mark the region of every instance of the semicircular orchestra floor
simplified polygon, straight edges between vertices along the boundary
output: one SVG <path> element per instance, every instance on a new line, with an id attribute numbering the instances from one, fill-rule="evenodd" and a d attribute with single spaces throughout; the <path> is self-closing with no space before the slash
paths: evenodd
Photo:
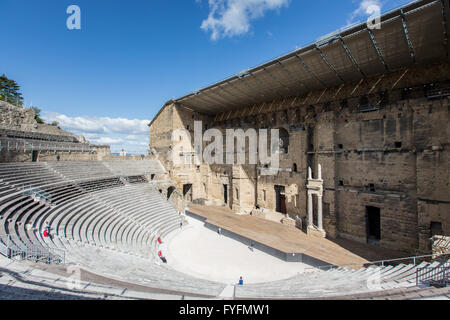
<path id="1" fill-rule="evenodd" d="M 258 283 L 274 281 L 285 279 L 295 276 L 311 266 L 303 263 L 289 263 L 255 249 L 235 240 L 224 236 L 204 227 L 204 223 L 191 217 L 187 217 L 189 225 L 183 229 L 169 236 L 161 248 L 167 258 L 169 266 L 181 272 L 199 278 L 231 284 L 237 284 L 241 275 L 246 283 Z"/>

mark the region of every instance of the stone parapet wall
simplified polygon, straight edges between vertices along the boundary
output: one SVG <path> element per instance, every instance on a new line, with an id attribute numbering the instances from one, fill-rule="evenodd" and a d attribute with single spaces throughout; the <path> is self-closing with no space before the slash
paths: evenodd
<path id="1" fill-rule="evenodd" d="M 307 208 L 306 186 L 308 167 L 315 173 L 320 163 L 322 167 L 324 193 L 323 198 L 323 226 L 328 237 L 340 237 L 364 243 L 369 243 L 369 211 L 374 208 L 380 211 L 380 238 L 374 242 L 384 248 L 406 251 L 413 254 L 418 250 L 431 252 L 431 225 L 441 224 L 443 233 L 450 234 L 450 187 L 449 183 L 450 99 L 446 96 L 429 98 L 426 87 L 444 89 L 450 87 L 450 62 L 418 66 L 367 79 L 358 83 L 346 83 L 339 87 L 315 90 L 302 97 L 289 97 L 252 106 L 242 106 L 233 112 L 229 111 L 209 117 L 169 104 L 150 125 L 150 149 L 155 148 L 171 177 L 181 188 L 184 183 L 192 183 L 194 191 L 194 199 L 223 199 L 227 196 L 227 206 L 239 213 L 248 208 L 264 208 L 277 211 L 277 187 L 284 187 L 285 210 L 294 221 L 302 218 L 305 229 Z M 192 132 L 195 120 L 203 121 L 204 128 L 213 128 L 223 132 L 227 129 L 266 129 L 281 128 L 288 132 L 290 149 L 280 157 L 280 170 L 269 176 L 261 175 L 261 166 L 209 165 L 204 163 L 199 166 L 173 166 L 171 149 L 176 145 L 169 138 L 174 130 L 184 128 Z M 266 218 L 264 212 L 252 210 L 254 216 Z M 360 108 L 363 100 L 368 102 L 371 108 Z M 317 209 L 317 199 L 312 206 Z"/>
<path id="2" fill-rule="evenodd" d="M 66 142 L 68 137 L 72 142 L 74 138 L 72 133 L 59 129 L 58 127 L 47 124 L 40 124 L 35 121 L 35 114 L 34 109 L 18 107 L 4 101 L 0 101 L 0 130 L 13 132 L 14 130 L 18 134 L 21 132 L 32 133 L 38 135 L 48 135 L 56 137 L 65 137 Z"/>

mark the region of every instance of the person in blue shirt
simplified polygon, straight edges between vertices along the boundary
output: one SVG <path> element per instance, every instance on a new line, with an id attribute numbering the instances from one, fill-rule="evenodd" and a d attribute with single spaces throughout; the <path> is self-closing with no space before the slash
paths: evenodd
<path id="1" fill-rule="evenodd" d="M 239 282 L 239 286 L 240 284 L 242 286 L 244 283 L 243 278 L 241 275 Z"/>

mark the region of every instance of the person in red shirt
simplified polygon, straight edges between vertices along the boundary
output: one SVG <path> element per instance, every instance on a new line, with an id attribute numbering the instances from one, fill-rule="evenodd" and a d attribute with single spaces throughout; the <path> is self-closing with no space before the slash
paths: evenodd
<path id="1" fill-rule="evenodd" d="M 158 243 L 161 244 L 162 244 L 162 242 L 161 237 L 158 237 Z"/>
<path id="2" fill-rule="evenodd" d="M 43 232 L 43 236 L 46 238 L 49 237 L 49 233 L 47 227 Z"/>

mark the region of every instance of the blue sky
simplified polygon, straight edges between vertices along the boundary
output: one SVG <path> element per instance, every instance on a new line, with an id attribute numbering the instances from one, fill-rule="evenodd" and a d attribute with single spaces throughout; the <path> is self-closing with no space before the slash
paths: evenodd
<path id="1" fill-rule="evenodd" d="M 365 21 L 368 16 L 365 9 L 372 4 L 380 5 L 382 12 L 409 2 L 405 0 L 318 0 L 312 1 L 290 0 L 35 0 L 0 0 L 0 23 L 2 34 L 0 56 L 0 74 L 4 73 L 21 84 L 27 107 L 30 103 L 42 109 L 44 118 L 48 121 L 58 120 L 63 128 L 85 136 L 93 143 L 109 143 L 114 153 L 123 148 L 132 153 L 145 153 L 148 145 L 147 123 L 152 119 L 167 100 L 183 95 L 303 46 L 322 36 L 356 21 Z M 81 8 L 81 30 L 67 30 L 67 6 L 75 4 Z"/>

